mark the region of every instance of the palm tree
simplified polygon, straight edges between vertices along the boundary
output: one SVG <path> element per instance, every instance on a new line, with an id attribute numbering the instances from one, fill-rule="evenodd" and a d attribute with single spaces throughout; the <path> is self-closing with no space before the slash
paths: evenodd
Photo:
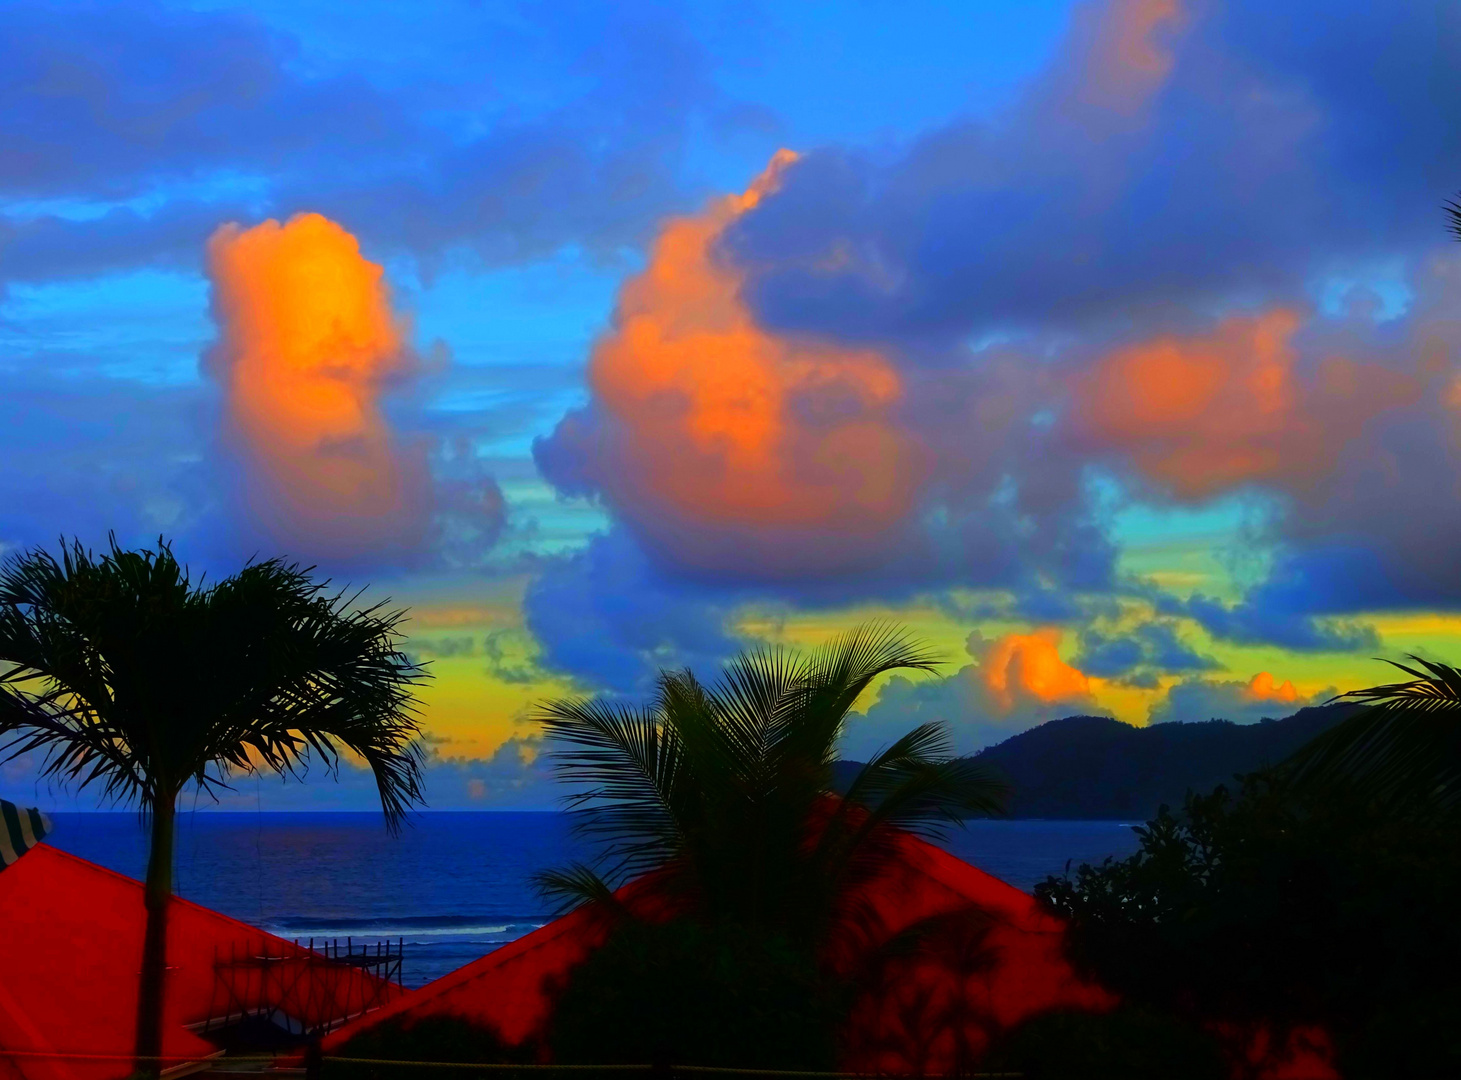
<path id="1" fill-rule="evenodd" d="M 1448 230 L 1457 240 L 1461 240 L 1461 193 L 1442 205 L 1449 218 Z"/>
<path id="2" fill-rule="evenodd" d="M 1386 661 L 1412 677 L 1408 680 L 1351 691 L 1336 698 L 1366 707 L 1305 745 L 1285 765 L 1297 786 L 1310 789 L 1338 783 L 1386 808 L 1419 810 L 1432 816 L 1461 813 L 1461 669 L 1413 656 L 1408 657 L 1416 666 Z"/>
<path id="3" fill-rule="evenodd" d="M 807 945 L 847 926 L 857 885 L 884 867 L 898 829 L 933 835 L 967 816 L 1000 812 L 1005 786 L 979 764 L 950 757 L 949 735 L 940 724 L 916 726 L 859 769 L 839 800 L 831 796 L 837 743 L 854 703 L 878 675 L 897 670 L 932 670 L 933 659 L 891 627 L 875 624 L 856 629 L 804 658 L 782 650 L 755 649 L 732 660 L 715 686 L 705 687 L 689 671 L 662 674 L 654 703 L 638 710 L 597 699 L 559 699 L 539 712 L 560 778 L 581 789 L 569 799 L 581 835 L 602 845 L 604 871 L 611 880 L 657 872 L 648 881 L 670 892 L 705 919 L 761 928 Z M 538 876 L 541 888 L 569 903 L 614 903 L 610 881 L 588 865 L 579 864 Z"/>
<path id="4" fill-rule="evenodd" d="M 356 606 L 357 594 L 332 593 L 307 570 L 275 560 L 255 563 L 217 584 L 194 583 L 163 540 L 156 550 L 123 551 L 112 537 L 109 552 L 98 559 L 78 542 L 62 546 L 59 559 L 40 549 L 9 559 L 0 568 L 0 731 L 10 758 L 33 751 L 43 755 L 42 775 L 82 788 L 94 785 L 109 802 L 138 805 L 151 829 L 145 891 L 146 924 L 139 991 L 135 1050 L 137 1072 L 155 1076 L 161 1051 L 168 904 L 171 897 L 176 801 L 187 784 L 211 795 L 234 775 L 265 771 L 299 777 L 315 753 L 335 776 L 342 748 L 364 761 L 374 773 L 388 828 L 394 831 L 410 806 L 421 801 L 420 753 L 413 687 L 426 674 L 397 648 L 403 612 Z"/>

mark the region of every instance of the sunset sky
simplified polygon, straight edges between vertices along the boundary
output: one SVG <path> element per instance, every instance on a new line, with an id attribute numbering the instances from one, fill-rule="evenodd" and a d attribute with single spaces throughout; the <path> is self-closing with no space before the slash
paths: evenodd
<path id="1" fill-rule="evenodd" d="M 1461 254 L 1441 207 L 1461 186 L 1461 7 L 1448 3 L 1315 5 L 1268 0 L 946 3 L 199 3 L 15 3 L 0 10 L 0 553 L 79 538 L 142 545 L 165 535 L 194 570 L 225 576 L 252 555 L 286 555 L 412 610 L 407 652 L 431 663 L 429 801 L 442 808 L 552 805 L 530 708 L 566 693 L 644 697 L 658 668 L 688 665 L 705 674 L 750 642 L 814 643 L 872 617 L 901 622 L 946 659 L 942 677 L 886 682 L 852 724 L 845 751 L 862 755 L 923 719 L 946 719 L 969 752 L 1056 716 L 1101 712 L 1131 723 L 1276 717 L 1387 675 L 1375 657 L 1461 658 Z M 369 786 L 352 773 L 341 785 L 242 784 L 227 803 L 248 808 L 368 807 Z M 30 761 L 0 767 L 0 794 L 52 807 L 93 806 L 35 788 Z"/>

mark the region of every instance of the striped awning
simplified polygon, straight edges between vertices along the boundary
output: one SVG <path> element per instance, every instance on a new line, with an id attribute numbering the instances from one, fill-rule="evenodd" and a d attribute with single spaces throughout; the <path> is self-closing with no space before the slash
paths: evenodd
<path id="1" fill-rule="evenodd" d="M 0 871 L 11 865 L 53 830 L 53 826 L 49 818 L 37 809 L 20 807 L 0 798 Z"/>

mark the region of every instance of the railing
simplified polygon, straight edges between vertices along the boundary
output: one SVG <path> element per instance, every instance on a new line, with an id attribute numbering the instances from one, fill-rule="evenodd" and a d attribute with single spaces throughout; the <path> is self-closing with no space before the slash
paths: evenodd
<path id="1" fill-rule="evenodd" d="M 256 942 L 229 942 L 226 951 L 215 946 L 214 981 L 205 1021 L 193 1026 L 206 1035 L 255 1018 L 274 1024 L 290 1036 L 309 1037 L 324 1034 L 385 1003 L 388 987 L 400 985 L 403 956 L 403 940 L 356 944 L 351 937 L 342 945 L 339 939 L 309 939 L 307 945 L 295 940 L 294 945 L 263 937 Z"/>

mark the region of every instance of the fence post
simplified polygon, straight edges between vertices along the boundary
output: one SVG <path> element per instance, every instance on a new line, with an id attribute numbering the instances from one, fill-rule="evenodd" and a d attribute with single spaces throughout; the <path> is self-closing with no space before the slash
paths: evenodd
<path id="1" fill-rule="evenodd" d="M 322 1064 L 321 1035 L 315 1034 L 309 1040 L 304 1057 L 305 1076 L 307 1080 L 320 1080 Z"/>

